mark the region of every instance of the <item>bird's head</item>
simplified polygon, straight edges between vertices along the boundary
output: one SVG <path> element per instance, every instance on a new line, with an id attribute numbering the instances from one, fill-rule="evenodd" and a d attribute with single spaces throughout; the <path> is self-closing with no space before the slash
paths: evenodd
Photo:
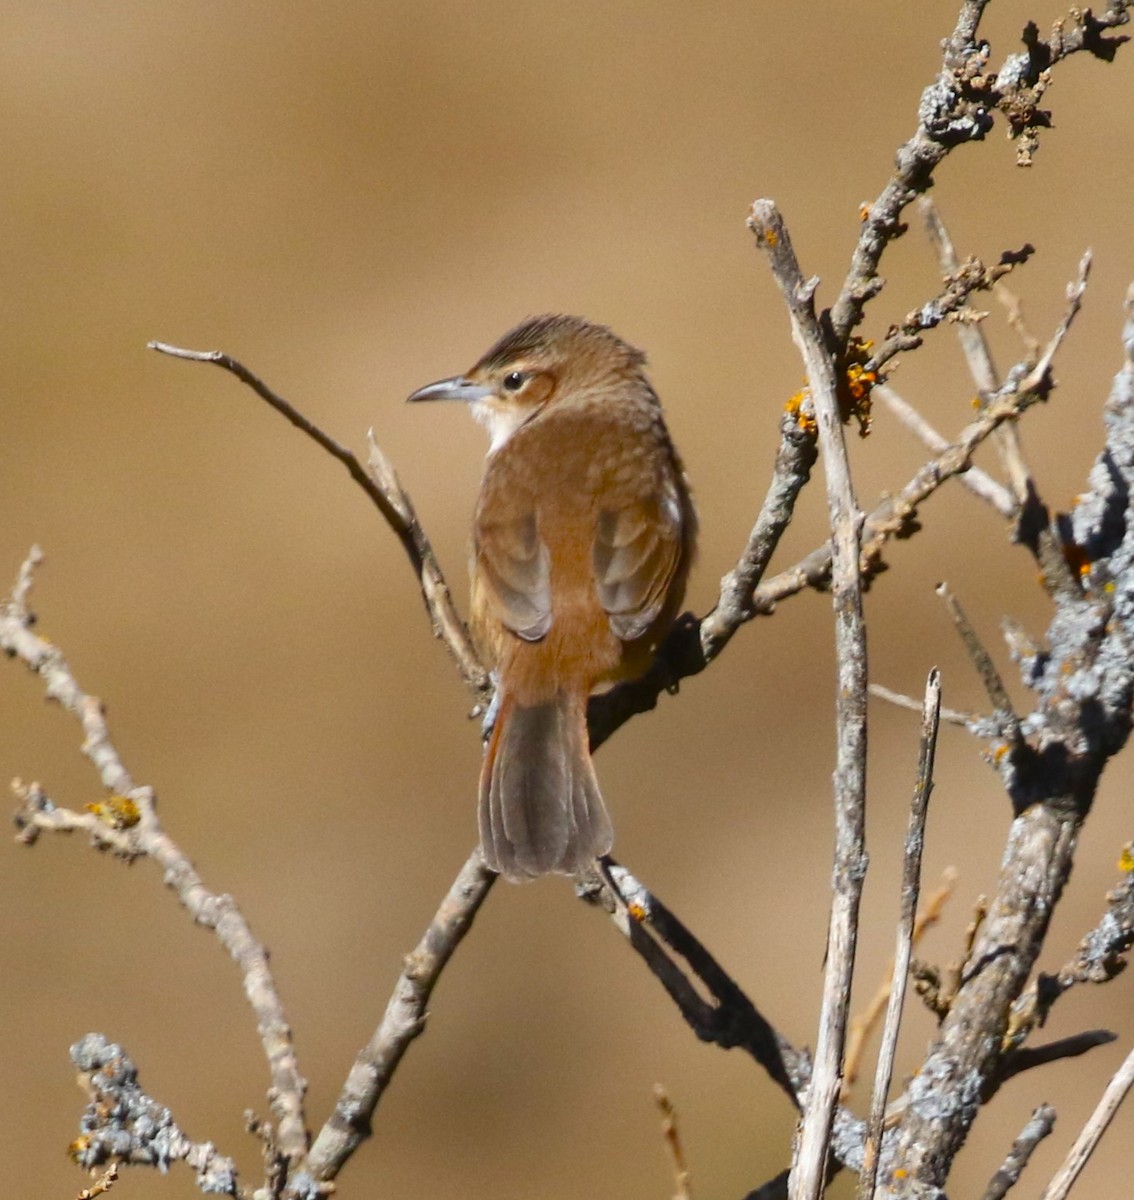
<path id="1" fill-rule="evenodd" d="M 644 355 L 603 326 L 572 316 L 550 315 L 531 318 L 504 335 L 466 374 L 439 381 L 411 393 L 409 401 L 453 399 L 467 401 L 475 418 L 489 430 L 492 451 L 498 449 L 515 431 L 548 406 L 606 393 L 617 395 L 622 384 L 638 383 L 648 387 L 642 374 Z"/>

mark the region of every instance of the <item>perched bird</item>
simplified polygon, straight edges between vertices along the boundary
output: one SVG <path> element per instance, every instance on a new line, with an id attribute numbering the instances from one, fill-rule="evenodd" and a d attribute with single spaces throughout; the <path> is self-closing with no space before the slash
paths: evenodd
<path id="1" fill-rule="evenodd" d="M 410 401 L 464 400 L 491 437 L 473 527 L 471 621 L 474 639 L 498 676 L 498 712 L 485 752 L 479 791 L 479 830 L 485 864 L 513 881 L 553 872 L 576 874 L 612 847 L 612 829 L 590 758 L 586 719 L 587 699 L 599 685 L 640 675 L 678 614 L 694 550 L 697 519 L 683 468 L 666 429 L 659 401 L 644 373 L 645 356 L 605 327 L 569 315 L 530 318 L 500 339 L 466 374 L 428 385 L 409 396 Z"/>

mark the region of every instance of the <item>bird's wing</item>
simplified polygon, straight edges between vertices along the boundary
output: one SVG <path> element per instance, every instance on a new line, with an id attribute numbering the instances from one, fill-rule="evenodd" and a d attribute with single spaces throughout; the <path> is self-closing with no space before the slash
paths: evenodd
<path id="1" fill-rule="evenodd" d="M 550 556 L 546 545 L 539 536 L 535 512 L 528 512 L 522 517 L 507 521 L 477 520 L 475 532 L 475 550 L 479 576 L 494 613 L 507 628 L 524 640 L 535 641 L 545 637 L 551 625 Z"/>
<path id="2" fill-rule="evenodd" d="M 670 482 L 659 498 L 638 500 L 615 509 L 605 509 L 600 512 L 593 552 L 597 591 L 601 604 L 608 614 L 612 630 L 622 641 L 631 641 L 645 634 L 662 610 L 680 558 L 683 536 L 683 511 L 676 487 Z"/>

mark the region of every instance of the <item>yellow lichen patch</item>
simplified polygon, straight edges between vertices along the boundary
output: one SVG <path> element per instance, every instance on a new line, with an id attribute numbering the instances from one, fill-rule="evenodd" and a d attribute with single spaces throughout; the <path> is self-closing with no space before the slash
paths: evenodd
<path id="1" fill-rule="evenodd" d="M 864 222 L 870 217 L 871 205 L 867 202 L 860 203 L 859 212 L 859 216 L 860 222 Z"/>
<path id="2" fill-rule="evenodd" d="M 786 411 L 794 418 L 799 428 L 809 436 L 814 437 L 817 432 L 817 424 L 814 417 L 805 410 L 804 405 L 810 398 L 809 389 L 805 388 L 791 396 L 785 406 Z"/>
<path id="3" fill-rule="evenodd" d="M 1118 866 L 1120 870 L 1126 873 L 1134 873 L 1134 843 L 1127 843 L 1123 848 L 1118 862 Z"/>
<path id="4" fill-rule="evenodd" d="M 874 344 L 871 340 L 853 337 L 848 340 L 846 351 L 838 365 L 838 398 L 843 422 L 849 422 L 852 418 L 858 422 L 860 436 L 866 437 L 870 431 L 872 402 L 870 394 L 879 381 L 878 372 L 867 368 Z"/>
<path id="5" fill-rule="evenodd" d="M 992 753 L 992 761 L 997 764 L 1003 759 L 1010 749 L 1007 744 L 1002 742 L 998 744 Z"/>
<path id="6" fill-rule="evenodd" d="M 778 243 L 778 235 L 774 230 L 769 228 L 764 232 L 764 240 L 769 247 L 775 247 Z"/>
<path id="7" fill-rule="evenodd" d="M 633 902 L 628 905 L 628 911 L 633 918 L 640 923 L 644 921 L 648 915 L 646 909 L 639 903 Z"/>
<path id="8" fill-rule="evenodd" d="M 89 1147 L 91 1143 L 89 1136 L 81 1135 L 68 1144 L 67 1152 L 70 1158 L 74 1161 L 78 1162 L 79 1158 Z"/>
<path id="9" fill-rule="evenodd" d="M 86 810 L 94 815 L 105 824 L 119 830 L 132 827 L 139 822 L 141 814 L 137 804 L 127 797 L 115 794 L 105 800 L 86 804 Z"/>

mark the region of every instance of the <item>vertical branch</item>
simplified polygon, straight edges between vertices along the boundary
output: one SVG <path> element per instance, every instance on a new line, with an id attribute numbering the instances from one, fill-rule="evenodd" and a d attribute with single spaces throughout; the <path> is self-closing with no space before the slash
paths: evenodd
<path id="1" fill-rule="evenodd" d="M 834 775 L 836 844 L 824 990 L 813 1077 L 806 1099 L 797 1153 L 789 1185 L 790 1200 L 815 1200 L 823 1190 L 830 1134 L 841 1083 L 842 1064 L 857 936 L 857 921 L 865 868 L 865 802 L 867 662 L 860 567 L 860 546 L 863 517 L 857 505 L 850 476 L 837 389 L 835 365 L 812 304 L 816 280 L 805 282 L 780 213 L 770 200 L 756 200 L 748 223 L 760 248 L 768 254 L 773 274 L 788 305 L 793 337 L 803 359 L 818 426 L 832 536 L 832 586 L 838 668 L 836 769 Z"/>
<path id="2" fill-rule="evenodd" d="M 877 1067 L 858 1200 L 872 1200 L 875 1189 L 882 1130 L 908 977 L 920 887 L 921 864 L 928 802 L 933 780 L 933 771 L 941 705 L 940 673 L 935 667 L 928 676 L 924 700 L 918 774 L 911 804 L 904 854 L 899 923 L 892 984 Z"/>

